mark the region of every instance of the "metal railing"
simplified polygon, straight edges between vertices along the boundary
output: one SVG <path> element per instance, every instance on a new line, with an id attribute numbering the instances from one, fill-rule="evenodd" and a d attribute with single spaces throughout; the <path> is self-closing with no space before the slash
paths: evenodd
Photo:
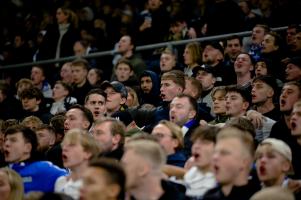
<path id="1" fill-rule="evenodd" d="M 141 51 L 159 48 L 165 47 L 169 45 L 170 46 L 175 46 L 184 45 L 190 42 L 200 42 L 218 40 L 224 39 L 228 37 L 233 35 L 237 35 L 241 37 L 248 36 L 250 36 L 252 32 L 250 31 L 247 31 L 243 32 L 233 33 L 220 35 L 205 37 L 176 41 L 172 41 L 153 44 L 140 46 L 137 46 L 135 51 Z M 4 66 L 0 66 L 0 70 L 18 68 L 31 66 L 36 65 L 41 65 L 48 64 L 65 62 L 73 60 L 77 58 L 79 58 L 75 56 L 69 56 L 71 57 L 67 57 L 56 59 L 52 59 L 44 60 L 33 62 L 24 63 L 9 65 Z M 83 56 L 83 58 L 96 58 L 100 57 L 113 55 L 118 52 L 111 50 L 109 51 L 105 51 L 92 53 L 88 55 Z M 272 28 L 272 30 L 278 32 L 278 31 L 282 31 L 287 29 L 287 26 L 282 27 Z"/>

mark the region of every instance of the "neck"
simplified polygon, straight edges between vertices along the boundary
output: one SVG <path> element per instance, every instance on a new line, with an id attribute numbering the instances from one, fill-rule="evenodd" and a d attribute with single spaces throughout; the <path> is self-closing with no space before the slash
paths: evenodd
<path id="1" fill-rule="evenodd" d="M 233 182 L 226 184 L 222 186 L 222 190 L 225 196 L 228 196 L 231 192 L 234 186 L 243 186 L 248 184 L 248 178 L 249 174 L 245 169 L 244 171 L 240 172 Z"/>
<path id="2" fill-rule="evenodd" d="M 291 129 L 290 122 L 291 115 L 284 115 L 284 119 L 286 124 L 289 129 Z"/>
<path id="3" fill-rule="evenodd" d="M 263 184 L 265 187 L 280 186 L 281 186 L 283 182 L 285 179 L 285 174 L 281 174 L 280 176 L 274 179 L 267 181 L 263 182 Z"/>
<path id="4" fill-rule="evenodd" d="M 69 168 L 71 169 L 71 173 L 70 178 L 72 178 L 72 180 L 75 180 L 73 181 L 80 179 L 82 176 L 83 171 L 85 171 L 87 169 L 88 165 L 88 161 L 86 160 L 84 161 L 79 165 L 75 167 Z"/>
<path id="5" fill-rule="evenodd" d="M 263 104 L 259 104 L 256 106 L 256 110 L 260 113 L 263 114 L 268 112 L 274 109 L 275 107 L 272 101 L 270 100 L 265 101 Z"/>
<path id="6" fill-rule="evenodd" d="M 123 54 L 123 58 L 128 58 L 132 56 L 133 54 L 133 52 L 132 51 L 128 51 Z"/>
<path id="7" fill-rule="evenodd" d="M 301 144 L 301 136 L 297 137 L 297 142 L 300 146 Z"/>
<path id="8" fill-rule="evenodd" d="M 62 98 L 54 98 L 55 103 L 56 102 L 59 102 L 64 101 L 65 97 L 60 97 Z"/>
<path id="9" fill-rule="evenodd" d="M 143 178 L 142 182 L 138 187 L 131 190 L 130 191 L 131 195 L 135 197 L 135 199 L 140 200 L 156 200 L 160 198 L 163 195 L 164 191 L 161 185 L 161 176 L 148 174 L 147 176 Z"/>
<path id="10" fill-rule="evenodd" d="M 23 155 L 16 163 L 22 162 L 26 160 L 30 159 L 30 153 L 27 153 Z"/>
<path id="11" fill-rule="evenodd" d="M 247 74 L 242 76 L 238 75 L 237 76 L 237 85 L 242 86 L 249 82 L 250 80 L 251 82 L 251 75 L 249 74 Z"/>
<path id="12" fill-rule="evenodd" d="M 38 84 L 34 86 L 41 90 L 43 86 L 43 82 L 41 82 Z"/>
<path id="13" fill-rule="evenodd" d="M 82 87 L 86 82 L 86 77 L 82 82 L 76 85 L 78 87 Z"/>

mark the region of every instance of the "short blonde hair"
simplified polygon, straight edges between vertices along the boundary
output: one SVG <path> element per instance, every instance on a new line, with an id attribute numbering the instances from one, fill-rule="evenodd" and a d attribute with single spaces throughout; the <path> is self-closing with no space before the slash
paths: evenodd
<path id="1" fill-rule="evenodd" d="M 9 200 L 22 200 L 23 198 L 24 190 L 23 181 L 21 177 L 18 173 L 13 170 L 9 168 L 5 167 L 6 168 L 0 168 L 0 171 L 3 171 L 8 177 L 8 181 L 10 186 L 11 192 L 10 190 Z"/>
<path id="2" fill-rule="evenodd" d="M 157 142 L 149 140 L 145 140 L 141 139 L 142 140 L 134 140 L 127 143 L 126 142 L 125 149 L 126 151 L 131 150 L 133 150 L 136 154 L 140 156 L 144 159 L 148 161 L 151 165 L 153 170 L 158 171 L 160 171 L 163 166 L 166 162 L 166 154 L 165 154 L 163 149 L 162 148 Z"/>
<path id="3" fill-rule="evenodd" d="M 170 121 L 166 120 L 162 120 L 157 124 L 161 124 L 167 127 L 170 131 L 172 135 L 172 139 L 173 138 L 177 140 L 179 144 L 176 148 L 176 150 L 180 150 L 184 147 L 183 140 L 183 134 L 181 128 L 176 124 Z"/>
<path id="4" fill-rule="evenodd" d="M 21 125 L 28 127 L 34 130 L 42 125 L 43 123 L 40 118 L 39 118 L 35 116 L 29 116 L 25 118 L 24 118 L 21 123 Z M 31 124 L 33 126 L 30 126 L 30 122 Z"/>
<path id="5" fill-rule="evenodd" d="M 80 144 L 83 148 L 85 152 L 91 153 L 91 155 L 90 160 L 97 157 L 99 155 L 100 151 L 100 146 L 93 137 L 86 132 L 86 131 L 79 129 L 72 129 L 68 131 L 64 137 L 62 144 L 63 145 L 67 143 L 74 144 Z"/>

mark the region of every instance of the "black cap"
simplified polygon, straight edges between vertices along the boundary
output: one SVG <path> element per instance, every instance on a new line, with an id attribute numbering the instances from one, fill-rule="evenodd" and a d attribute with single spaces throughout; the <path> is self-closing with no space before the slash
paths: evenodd
<path id="1" fill-rule="evenodd" d="M 299 67 L 300 69 L 301 67 L 301 57 L 292 57 L 294 58 L 290 58 L 287 63 L 288 65 L 290 63 L 295 65 Z"/>
<path id="2" fill-rule="evenodd" d="M 220 43 L 218 42 L 208 42 L 204 43 L 204 47 L 203 45 L 204 48 L 209 45 L 213 47 L 213 48 L 219 50 L 223 55 L 224 53 L 224 49 Z"/>
<path id="3" fill-rule="evenodd" d="M 128 94 L 126 87 L 121 83 L 117 81 L 111 81 L 113 82 L 105 81 L 100 85 L 102 86 L 100 86 L 102 90 L 104 90 L 109 87 L 112 87 L 116 92 L 121 94 L 121 97 L 126 98 L 127 98 Z"/>
<path id="4" fill-rule="evenodd" d="M 215 68 L 209 65 L 203 64 L 205 65 L 199 66 L 194 67 L 192 71 L 193 73 L 193 77 L 196 77 L 198 72 L 199 71 L 201 70 L 206 72 L 209 73 L 210 73 L 215 77 L 217 76 Z"/>

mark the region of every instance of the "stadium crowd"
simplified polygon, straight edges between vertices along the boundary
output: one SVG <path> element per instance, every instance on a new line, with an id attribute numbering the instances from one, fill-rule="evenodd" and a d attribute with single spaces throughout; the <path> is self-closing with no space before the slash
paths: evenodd
<path id="1" fill-rule="evenodd" d="M 248 200 L 286 200 L 301 199 L 301 25 L 301 2 L 289 0 L 276 1 L 268 0 L 144 0 L 44 0 L 9 0 L 0 2 L 0 62 L 2 66 L 33 62 L 31 67 L 0 69 L 0 199 L 9 200 L 53 199 L 112 200 L 183 200 Z M 135 51 L 136 46 L 225 34 L 233 34 L 221 40 L 188 43 L 184 46 L 172 46 L 140 52 Z M 70 56 L 77 56 L 71 62 L 36 65 L 35 61 L 64 58 Z M 110 56 L 84 59 L 87 54 L 114 49 L 115 53 Z M 251 37 L 240 37 L 234 33 L 252 30 Z M 288 26 L 283 32 L 273 32 L 271 27 Z"/>

